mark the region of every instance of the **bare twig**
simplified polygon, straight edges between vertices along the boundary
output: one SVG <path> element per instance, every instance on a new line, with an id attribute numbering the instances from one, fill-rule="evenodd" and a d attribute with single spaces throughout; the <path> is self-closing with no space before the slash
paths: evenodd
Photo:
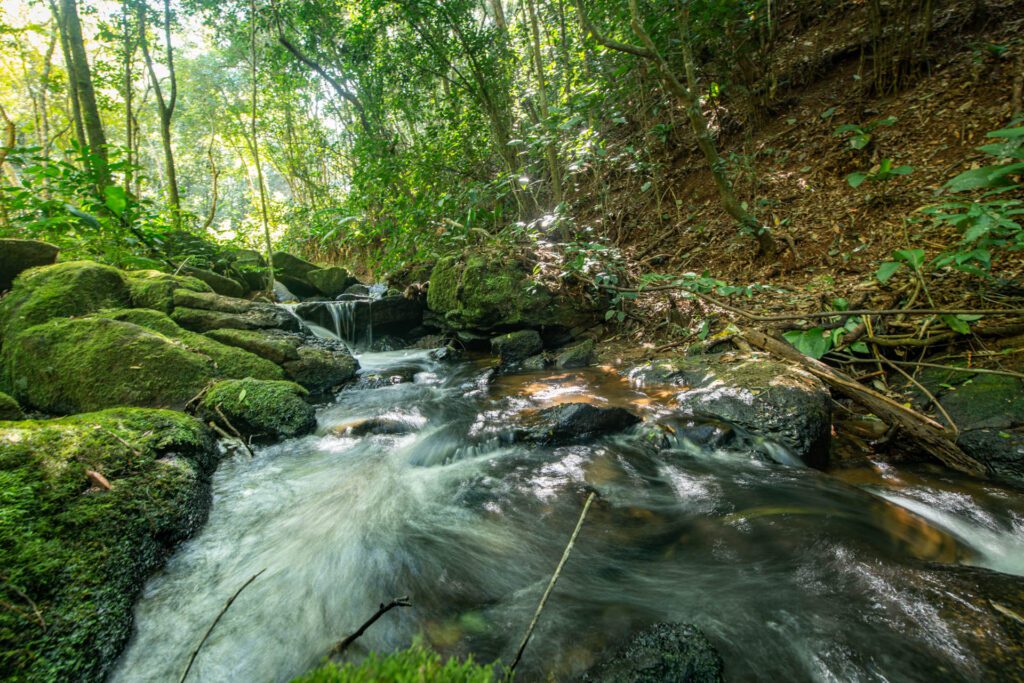
<path id="1" fill-rule="evenodd" d="M 267 570 L 264 568 L 250 578 L 229 598 L 207 630 L 200 642 L 191 654 L 188 664 L 179 680 L 179 683 L 184 683 L 191 669 L 193 664 L 201 649 L 220 620 L 233 603 L 244 589 L 250 585 L 253 581 Z"/>
<path id="2" fill-rule="evenodd" d="M 575 528 L 567 544 L 560 560 L 551 578 L 535 612 L 508 672 L 508 678 L 510 679 L 523 654 L 538 621 L 542 611 L 558 579 L 562 570 L 570 555 L 590 507 L 596 496 L 596 492 L 591 492 L 586 500 Z"/>
<path id="3" fill-rule="evenodd" d="M 353 633 L 337 644 L 331 651 L 330 656 L 335 656 L 341 654 L 371 626 L 388 611 L 397 607 L 408 607 L 412 605 L 407 595 L 402 597 L 396 598 L 387 604 L 381 603 L 376 613 L 360 626 L 358 630 Z"/>
<path id="4" fill-rule="evenodd" d="M 952 418 L 946 410 L 931 392 L 911 375 L 884 357 L 879 355 L 878 358 L 887 365 L 895 370 L 908 380 L 922 392 L 943 416 L 946 420 L 949 427 L 955 435 L 959 433 L 959 429 Z"/>
<path id="5" fill-rule="evenodd" d="M 221 409 L 219 404 L 214 406 L 214 409 L 221 419 L 247 451 L 251 458 L 255 458 L 254 453 L 251 448 L 237 428 L 231 423 Z"/>

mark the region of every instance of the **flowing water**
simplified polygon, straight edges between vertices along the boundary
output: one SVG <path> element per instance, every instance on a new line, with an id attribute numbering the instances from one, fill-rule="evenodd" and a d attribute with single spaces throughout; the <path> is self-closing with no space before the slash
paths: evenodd
<path id="1" fill-rule="evenodd" d="M 570 679 L 646 624 L 666 620 L 697 623 L 723 655 L 729 681 L 899 681 L 978 680 L 979 665 L 969 643 L 972 624 L 940 605 L 922 583 L 935 562 L 975 565 L 1013 574 L 1024 574 L 1024 507 L 1019 496 L 992 485 L 882 468 L 832 477 L 813 470 L 761 461 L 744 452 L 702 450 L 681 439 L 669 449 L 654 449 L 644 428 L 572 445 L 549 448 L 510 443 L 502 432 L 539 407 L 570 401 L 629 406 L 650 424 L 666 418 L 669 392 L 631 387 L 616 373 L 599 369 L 502 377 L 492 381 L 484 363 L 438 364 L 423 350 L 360 355 L 363 377 L 320 410 L 317 433 L 225 459 L 215 474 L 211 519 L 148 584 L 136 610 L 136 631 L 112 678 L 116 681 L 177 681 L 189 656 L 228 597 L 252 575 L 265 570 L 235 601 L 201 650 L 189 681 L 285 681 L 321 661 L 331 647 L 391 598 L 408 594 L 414 607 L 389 612 L 358 641 L 353 653 L 406 646 L 418 636 L 445 654 L 473 654 L 478 661 L 510 661 L 590 490 L 600 493 L 518 670 L 521 680 Z M 390 433 L 353 436 L 349 427 L 380 417 Z"/>

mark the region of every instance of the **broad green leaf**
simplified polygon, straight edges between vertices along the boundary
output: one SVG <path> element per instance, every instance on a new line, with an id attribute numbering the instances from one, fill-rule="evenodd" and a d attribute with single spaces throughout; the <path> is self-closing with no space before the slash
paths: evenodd
<path id="1" fill-rule="evenodd" d="M 105 197 L 105 205 L 116 215 L 121 216 L 127 206 L 127 195 L 123 187 L 116 185 L 109 185 L 103 188 L 103 192 Z"/>
<path id="2" fill-rule="evenodd" d="M 247 391 L 244 387 L 240 392 L 238 398 L 239 402 L 243 402 L 245 400 L 247 393 Z"/>
<path id="3" fill-rule="evenodd" d="M 942 315 L 941 318 L 944 323 L 952 330 L 960 334 L 970 334 L 970 326 L 964 321 L 952 315 Z"/>
<path id="4" fill-rule="evenodd" d="M 897 250 L 893 252 L 893 257 L 897 260 L 902 261 L 910 265 L 916 271 L 923 265 L 925 258 L 925 251 L 921 249 L 909 249 L 905 250 Z"/>
<path id="5" fill-rule="evenodd" d="M 816 327 L 805 331 L 795 330 L 784 333 L 784 338 L 795 348 L 806 355 L 816 359 L 820 358 L 832 348 L 832 337 L 826 334 L 822 327 Z"/>
<path id="6" fill-rule="evenodd" d="M 901 268 L 903 264 L 896 262 L 883 262 L 876 272 L 876 277 L 881 283 L 885 283 Z"/>
<path id="7" fill-rule="evenodd" d="M 850 174 L 845 178 L 850 186 L 855 189 L 859 187 L 867 178 L 868 174 L 863 172 L 855 172 Z"/>

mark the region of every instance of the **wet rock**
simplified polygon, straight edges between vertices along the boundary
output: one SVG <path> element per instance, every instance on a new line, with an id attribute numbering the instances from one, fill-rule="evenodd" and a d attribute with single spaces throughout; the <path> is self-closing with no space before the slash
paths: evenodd
<path id="1" fill-rule="evenodd" d="M 78 318 L 58 318 L 30 328 L 4 344 L 0 358 L 16 398 L 23 404 L 49 413 L 64 414 L 121 406 L 157 407 L 181 409 L 212 380 L 223 378 L 242 378 L 281 379 L 284 373 L 278 366 L 254 355 L 182 329 L 161 313 L 146 309 L 124 309 Z"/>
<path id="2" fill-rule="evenodd" d="M 640 422 L 640 418 L 622 408 L 614 407 L 600 407 L 585 403 L 568 403 L 540 410 L 525 426 L 525 430 L 516 436 L 516 440 L 534 441 L 551 445 L 558 445 L 604 434 L 621 431 Z"/>
<path id="3" fill-rule="evenodd" d="M 18 587 L 19 609 L 0 609 L 0 632 L 4 633 L 0 664 L 5 679 L 29 681 L 104 681 L 132 632 L 132 607 L 150 574 L 161 566 L 177 545 L 192 535 L 206 519 L 210 505 L 210 477 L 217 461 L 216 448 L 203 423 L 180 412 L 121 408 L 51 420 L 0 423 L 0 477 L 5 483 L 0 543 L 5 580 Z M 109 490 L 95 483 L 107 481 Z"/>
<path id="4" fill-rule="evenodd" d="M 285 381 L 270 381 L 247 378 L 240 380 L 228 380 L 217 383 L 204 395 L 199 407 L 199 414 L 204 420 L 217 422 L 230 433 L 232 428 L 224 424 L 225 416 L 233 427 L 246 436 L 269 436 L 275 438 L 290 438 L 311 432 L 316 426 L 315 409 L 304 400 L 309 393 L 297 384 Z"/>
<path id="5" fill-rule="evenodd" d="M 548 358 L 543 354 L 536 354 L 522 361 L 519 365 L 519 369 L 527 372 L 540 371 L 545 369 L 548 364 Z"/>
<path id="6" fill-rule="evenodd" d="M 352 379 L 358 370 L 358 363 L 347 350 L 339 345 L 335 347 L 324 345 L 320 346 L 303 346 L 297 349 L 299 359 L 285 362 L 283 366 L 289 378 L 305 387 L 315 394 L 325 393 L 331 391 Z"/>
<path id="7" fill-rule="evenodd" d="M 553 292 L 538 284 L 532 274 L 533 266 L 518 255 L 496 248 L 485 252 L 478 248 L 439 259 L 431 272 L 427 297 L 428 307 L 452 329 L 485 331 L 504 328 L 539 327 L 551 325 L 569 328 L 577 326 L 584 320 L 596 320 L 601 306 L 582 297 Z"/>
<path id="8" fill-rule="evenodd" d="M 667 384 L 679 386 L 683 389 L 675 398 L 680 416 L 724 421 L 781 445 L 802 462 L 815 467 L 824 467 L 828 461 L 831 432 L 831 408 L 829 391 L 819 380 L 797 368 L 774 361 L 759 353 L 747 358 L 733 360 L 709 356 L 694 358 L 679 357 L 652 361 L 633 368 L 627 374 L 632 381 L 640 385 Z"/>
<path id="9" fill-rule="evenodd" d="M 356 283 L 351 285 L 344 290 L 343 294 L 350 297 L 361 298 L 368 298 L 372 296 L 372 293 L 370 289 L 366 284 Z"/>
<path id="10" fill-rule="evenodd" d="M 690 624 L 660 623 L 647 628 L 634 636 L 625 647 L 584 674 L 580 680 L 587 683 L 720 683 L 724 681 L 722 659 L 705 635 L 696 627 Z"/>
<path id="11" fill-rule="evenodd" d="M 559 352 L 555 360 L 555 367 L 562 369 L 569 369 L 586 367 L 591 365 L 596 361 L 595 344 L 592 339 L 587 339 L 567 347 Z"/>
<path id="12" fill-rule="evenodd" d="M 188 276 L 174 275 L 155 270 L 137 270 L 124 272 L 129 289 L 131 305 L 138 308 L 149 308 L 170 314 L 174 307 L 174 292 L 179 289 L 195 292 L 206 293 L 214 292 L 209 285 L 201 280 Z"/>
<path id="13" fill-rule="evenodd" d="M 1024 485 L 1024 428 L 1002 429 L 984 428 L 962 432 L 957 440 L 957 444 L 964 452 L 983 464 L 988 475 L 993 478 Z"/>
<path id="14" fill-rule="evenodd" d="M 450 344 L 436 349 L 430 353 L 430 358 L 434 361 L 451 363 L 461 361 L 464 357 L 464 351 Z"/>
<path id="15" fill-rule="evenodd" d="M 180 290 L 175 290 L 174 295 L 175 308 L 171 317 L 182 327 L 199 332 L 206 332 L 211 330 L 224 328 L 237 329 L 279 329 L 289 331 L 299 331 L 300 323 L 286 311 L 276 305 L 256 302 L 213 294 Z"/>
<path id="16" fill-rule="evenodd" d="M 355 299 L 343 302 L 305 302 L 296 307 L 297 314 L 304 319 L 333 330 L 335 326 L 334 318 L 335 314 L 346 321 L 346 326 L 351 337 L 349 341 L 359 344 L 369 344 L 372 340 L 389 335 L 402 337 L 421 324 L 423 315 L 423 307 L 421 303 L 398 296 L 390 296 L 379 299 Z"/>
<path id="17" fill-rule="evenodd" d="M 58 247 L 42 241 L 17 239 L 0 239 L 0 292 L 9 289 L 17 275 L 26 270 L 33 267 L 49 265 L 55 263 L 59 251 Z"/>
<path id="18" fill-rule="evenodd" d="M 349 421 L 334 427 L 329 431 L 338 435 L 360 436 L 371 435 L 402 435 L 416 431 L 416 427 L 408 422 L 399 419 L 381 416 Z"/>
<path id="19" fill-rule="evenodd" d="M 6 393 L 0 392 L 0 421 L 20 420 L 25 417 L 17 401 Z"/>
<path id="20" fill-rule="evenodd" d="M 322 295 L 333 298 L 343 293 L 349 287 L 357 282 L 356 278 L 345 268 L 333 266 L 331 267 L 309 271 L 306 276 L 309 281 Z"/>
<path id="21" fill-rule="evenodd" d="M 283 251 L 279 251 L 272 254 L 276 279 L 286 286 L 289 291 L 298 296 L 314 296 L 320 292 L 308 277 L 310 272 L 319 269 L 316 265 Z"/>
<path id="22" fill-rule="evenodd" d="M 205 283 L 216 293 L 220 295 L 232 297 L 242 297 L 247 293 L 248 287 L 236 280 L 205 269 L 186 266 L 180 269 L 184 274 L 195 278 Z"/>
<path id="23" fill-rule="evenodd" d="M 491 339 L 491 352 L 499 357 L 500 366 L 511 367 L 517 365 L 529 357 L 539 353 L 543 347 L 540 335 L 536 330 L 529 329 L 512 332 L 495 337 Z"/>

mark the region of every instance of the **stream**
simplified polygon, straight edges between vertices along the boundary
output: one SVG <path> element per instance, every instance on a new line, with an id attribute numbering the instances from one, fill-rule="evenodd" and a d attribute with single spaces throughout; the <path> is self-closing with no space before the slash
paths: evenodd
<path id="1" fill-rule="evenodd" d="M 374 613 L 379 603 L 408 594 L 414 607 L 390 611 L 356 643 L 349 655 L 406 646 L 418 637 L 447 656 L 472 654 L 475 660 L 510 662 L 591 489 L 600 492 L 518 670 L 520 680 L 570 679 L 653 621 L 690 621 L 704 630 L 723 656 L 727 680 L 890 681 L 977 680 L 979 665 L 965 638 L 973 623 L 936 603 L 924 583 L 935 563 L 969 565 L 1024 575 L 1024 503 L 1020 494 L 986 482 L 967 482 L 945 472 L 882 466 L 827 475 L 814 470 L 752 459 L 748 453 L 698 449 L 680 438 L 667 449 L 654 449 L 642 425 L 615 435 L 557 448 L 513 443 L 501 432 L 535 409 L 576 400 L 629 408 L 651 423 L 667 418 L 669 401 L 657 387 L 635 388 L 611 368 L 519 374 L 491 379 L 486 359 L 440 364 L 426 350 L 359 354 L 360 378 L 319 410 L 316 433 L 225 458 L 214 476 L 210 520 L 149 582 L 135 610 L 135 632 L 112 677 L 113 681 L 177 681 L 190 655 L 229 596 L 258 571 L 265 570 L 228 609 L 194 663 L 189 681 L 286 681 L 319 663 L 332 646 Z M 389 433 L 353 435 L 350 427 L 383 416 Z"/>

